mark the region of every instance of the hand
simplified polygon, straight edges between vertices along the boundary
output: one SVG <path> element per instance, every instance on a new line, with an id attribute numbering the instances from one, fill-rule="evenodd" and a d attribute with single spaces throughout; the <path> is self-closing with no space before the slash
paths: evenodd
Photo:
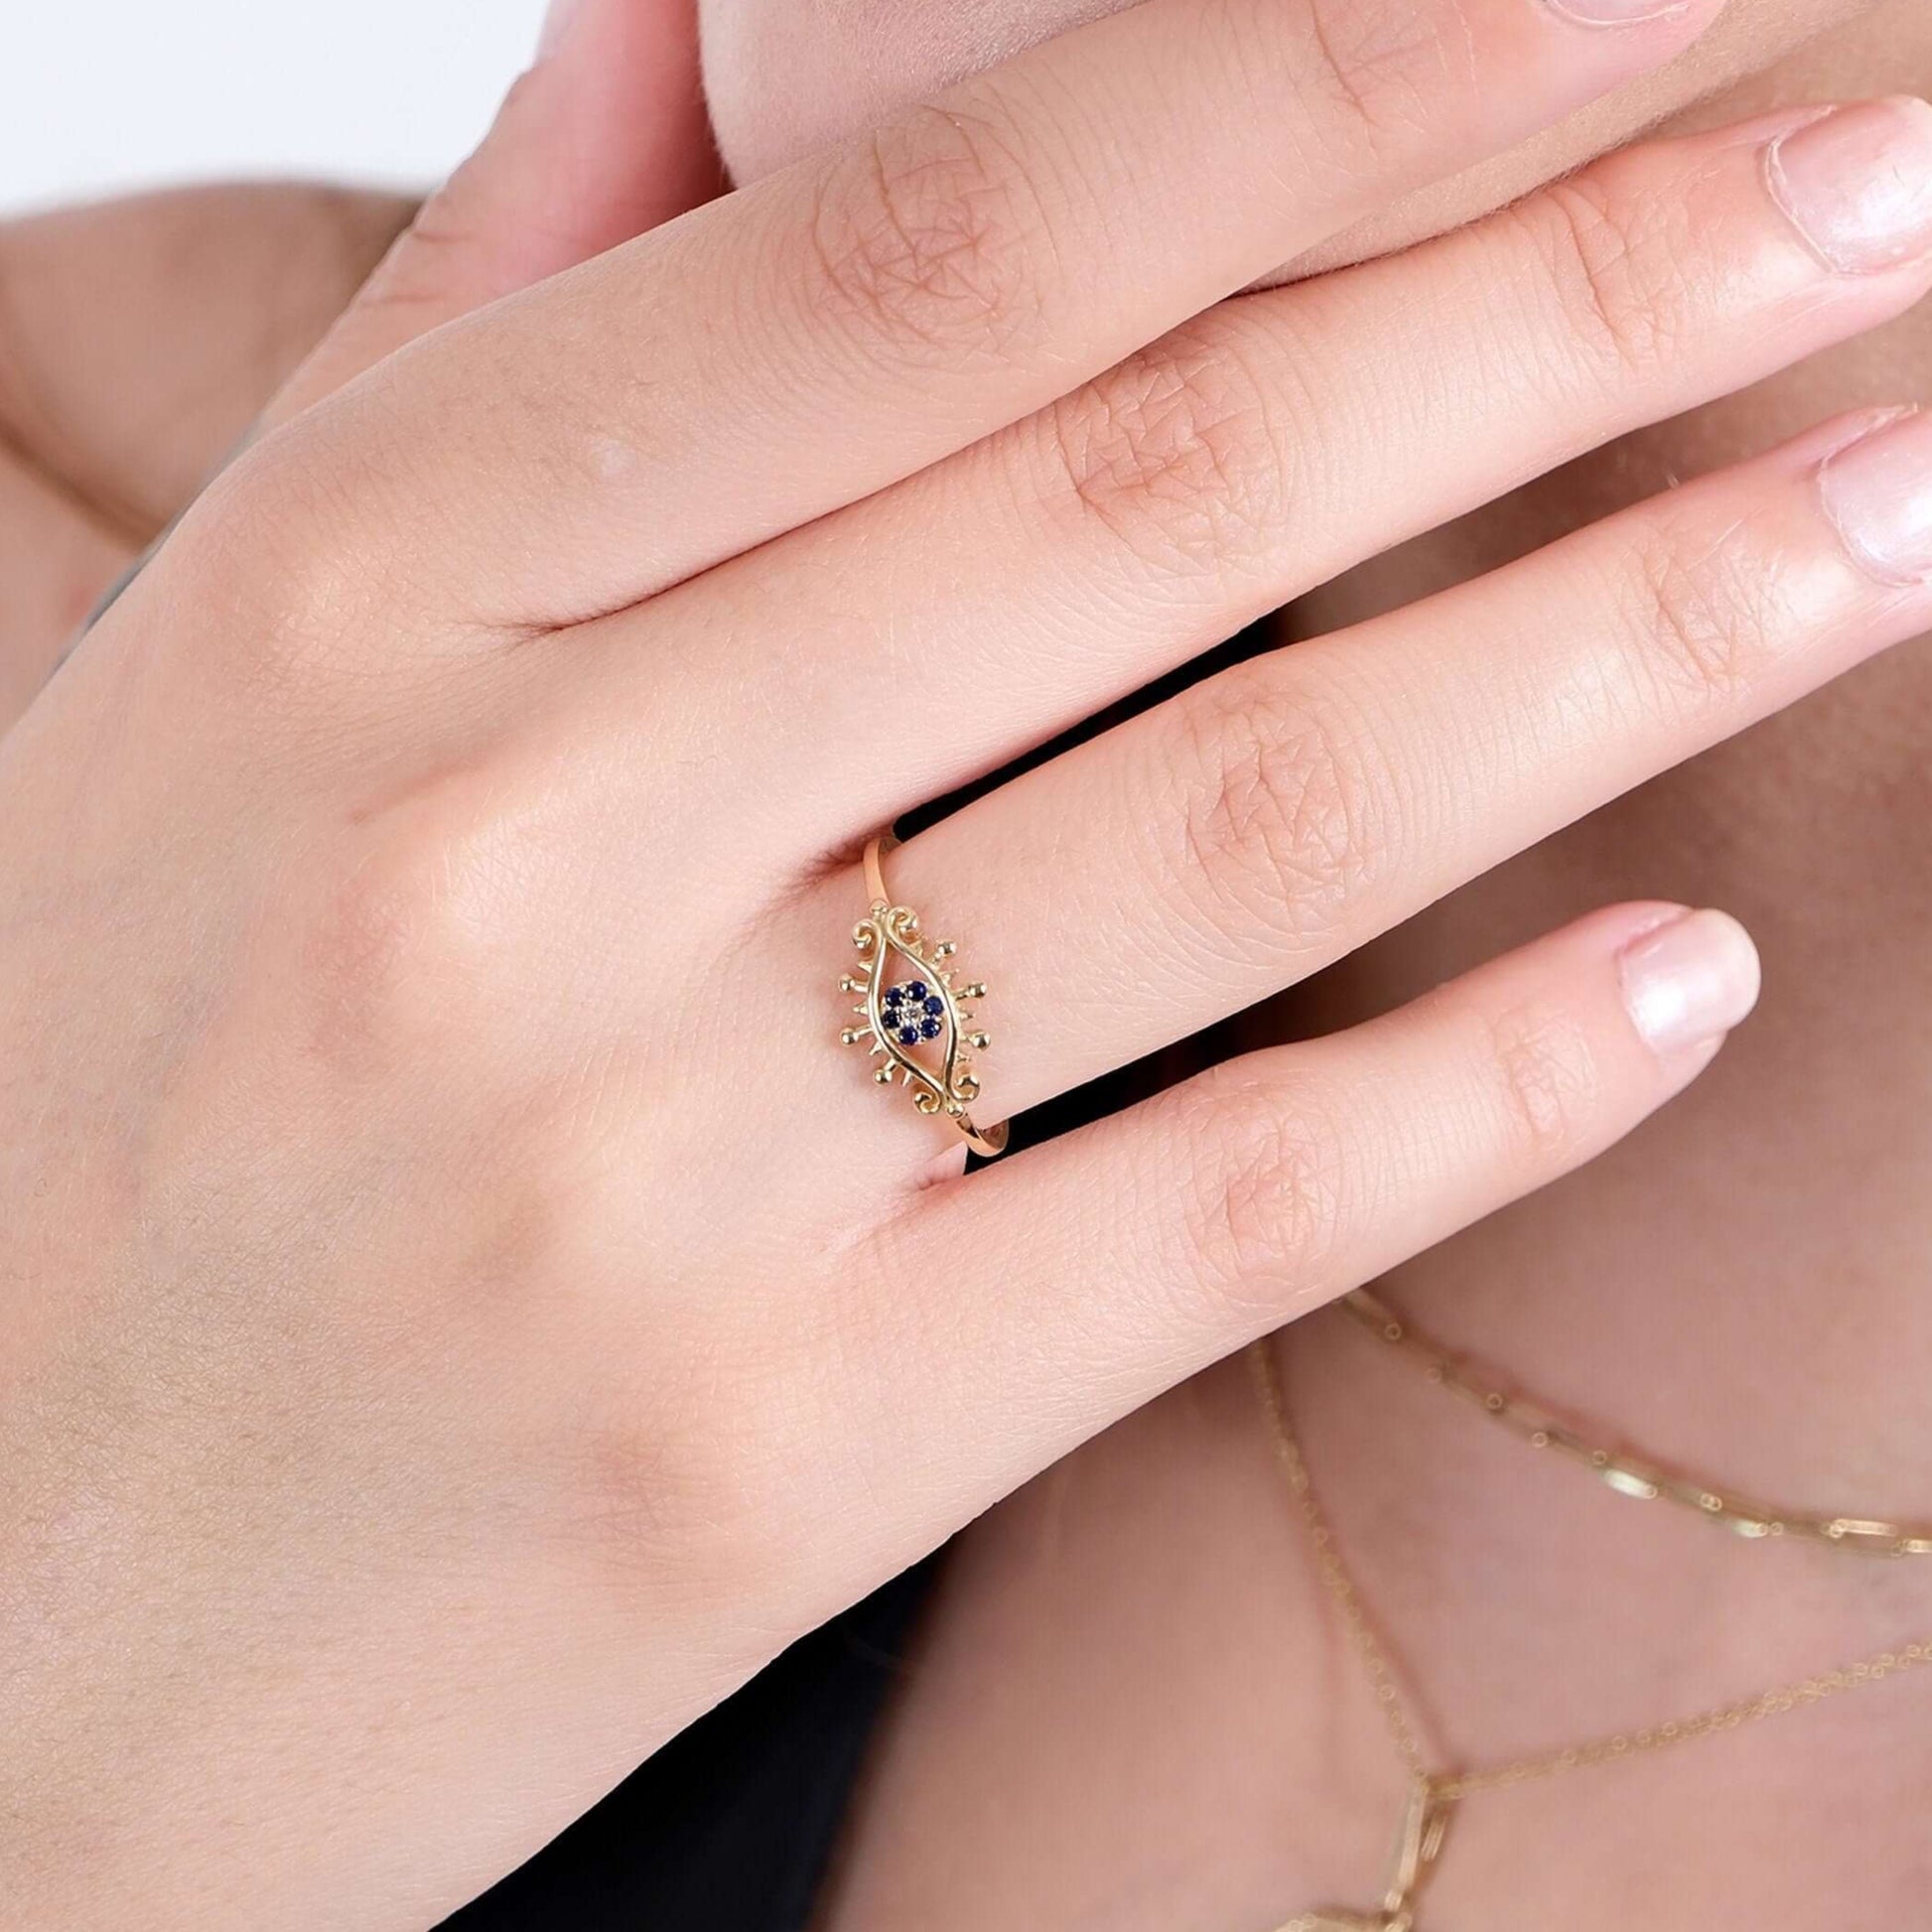
<path id="1" fill-rule="evenodd" d="M 517 85 L 472 162 L 421 207 L 390 194 L 281 184 L 203 186 L 0 223 L 0 274 L 9 293 L 0 351 L 0 565 L 10 592 L 0 611 L 0 733 L 35 696 L 87 614 L 259 424 L 295 414 L 420 334 L 630 238 L 718 192 L 717 164 L 698 94 L 695 32 L 683 0 L 591 1 Z"/>
<path id="2" fill-rule="evenodd" d="M 1097 1127 L 965 1177 L 942 1133 L 836 1048 L 864 835 L 1137 688 L 1322 577 L 1637 422 L 1682 408 L 1897 312 L 1927 286 L 1918 236 L 1873 232 L 1925 112 L 1901 106 L 1778 120 L 1619 156 L 1473 230 L 1321 282 L 1228 301 L 1260 269 L 1679 48 L 1709 9 L 1594 34 L 1535 0 L 1427 0 L 1397 43 L 1369 34 L 1378 11 L 1154 0 L 969 84 L 846 154 L 811 162 L 422 341 L 263 440 L 212 488 L 0 753 L 0 1128 L 15 1320 L 0 1416 L 6 1595 L 2 1885 L 33 1924 L 300 1926 L 421 1924 L 482 1887 L 777 1648 L 1116 1417 L 1256 1334 L 1592 1155 L 1697 1074 L 1753 992 L 1749 948 L 1724 920 L 1652 905 L 1605 910 L 1363 1031 L 1239 1060 Z M 995 790 L 893 856 L 893 880 L 996 986 L 985 1109 L 1022 1110 L 1310 973 L 1510 851 L 1927 622 L 1924 428 L 1865 417 L 1636 509 L 1444 599 L 1244 665 Z"/>
<path id="3" fill-rule="evenodd" d="M 27 707 L 97 599 L 184 507 L 345 307 L 410 215 L 409 204 L 391 196 L 282 185 L 195 188 L 0 223 L 0 283 L 7 289 L 0 345 L 0 733 Z"/>

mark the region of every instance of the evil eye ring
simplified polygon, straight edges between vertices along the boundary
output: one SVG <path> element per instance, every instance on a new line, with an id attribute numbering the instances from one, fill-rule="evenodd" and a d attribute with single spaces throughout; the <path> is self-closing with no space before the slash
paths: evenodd
<path id="1" fill-rule="evenodd" d="M 840 1035 L 844 1044 L 867 1045 L 878 1063 L 872 1077 L 882 1086 L 903 1083 L 919 1113 L 945 1121 L 976 1154 L 993 1159 L 1006 1149 L 1009 1131 L 1004 1123 L 981 1130 L 967 1111 L 981 1092 L 972 1057 L 990 1046 L 990 1037 L 977 1028 L 973 1004 L 986 996 L 983 984 L 955 985 L 954 944 L 926 939 L 917 912 L 894 901 L 885 882 L 883 860 L 893 841 L 885 835 L 868 844 L 863 862 L 871 908 L 852 933 L 861 968 L 840 978 L 840 991 L 861 996 L 853 1011 L 859 1018 Z"/>

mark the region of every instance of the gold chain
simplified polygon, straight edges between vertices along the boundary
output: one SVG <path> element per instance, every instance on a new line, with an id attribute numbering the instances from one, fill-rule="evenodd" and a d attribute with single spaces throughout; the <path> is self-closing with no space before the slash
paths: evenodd
<path id="1" fill-rule="evenodd" d="M 1256 1343 L 1248 1352 L 1258 1391 L 1270 1424 L 1277 1460 L 1307 1526 L 1320 1579 L 1334 1601 L 1372 1689 L 1399 1756 L 1420 1788 L 1449 1806 L 1470 1795 L 1554 1777 L 1687 1743 L 1816 1705 L 1841 1694 L 1883 1682 L 1932 1663 L 1932 1640 L 1911 1642 L 1841 1669 L 1776 1687 L 1756 1696 L 1657 1725 L 1607 1735 L 1585 1744 L 1526 1756 L 1486 1769 L 1431 1773 L 1428 1754 L 1405 1706 L 1398 1678 L 1339 1551 L 1291 1424 L 1277 1367 L 1267 1343 Z M 1317 1916 L 1304 1921 L 1310 1927 L 1330 1922 Z"/>
<path id="2" fill-rule="evenodd" d="M 1341 1305 L 1354 1319 L 1422 1371 L 1427 1379 L 1461 1399 L 1535 1449 L 1558 1455 L 1589 1471 L 1618 1494 L 1641 1501 L 1664 1501 L 1699 1515 L 1749 1541 L 1796 1538 L 1863 1555 L 1932 1556 L 1932 1529 L 1846 1515 L 1823 1515 L 1768 1506 L 1728 1487 L 1656 1464 L 1590 1441 L 1537 1401 L 1499 1387 L 1421 1330 L 1391 1305 L 1369 1291 L 1355 1291 Z"/>

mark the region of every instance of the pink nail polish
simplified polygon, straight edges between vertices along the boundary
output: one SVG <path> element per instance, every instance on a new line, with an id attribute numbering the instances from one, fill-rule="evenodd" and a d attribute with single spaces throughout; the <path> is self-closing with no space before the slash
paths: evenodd
<path id="1" fill-rule="evenodd" d="M 1863 103 L 1830 112 L 1783 136 L 1768 149 L 1764 166 L 1769 192 L 1805 241 L 1828 266 L 1845 273 L 1875 273 L 1916 259 L 1932 250 L 1932 106 L 1918 99 L 1900 98 Z"/>
<path id="2" fill-rule="evenodd" d="M 1932 417 L 1913 411 L 1886 423 L 1831 456 L 1819 472 L 1819 489 L 1824 509 L 1850 553 L 1878 581 L 1900 588 L 1917 588 L 1932 584 Z"/>
<path id="3" fill-rule="evenodd" d="M 1625 1006 L 1636 1029 L 1655 1052 L 1667 1057 L 1714 1044 L 1745 1019 L 1756 1005 L 1760 983 L 1758 955 L 1747 933 L 1735 920 L 1718 910 L 1687 911 L 1631 941 L 1619 956 L 1618 967 Z"/>

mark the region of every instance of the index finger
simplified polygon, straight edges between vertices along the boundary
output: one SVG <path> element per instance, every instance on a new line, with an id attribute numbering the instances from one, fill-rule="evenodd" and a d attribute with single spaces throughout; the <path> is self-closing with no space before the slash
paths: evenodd
<path id="1" fill-rule="evenodd" d="M 1683 48 L 1721 8 L 1717 0 L 1148 0 L 978 76 L 847 148 L 806 162 L 416 345 L 311 424 L 326 457 L 354 418 L 357 477 L 331 476 L 320 509 L 346 505 L 361 559 L 438 615 L 516 629 L 581 621 L 618 608 L 913 473 L 1039 407 L 1402 193 L 1501 149 Z"/>
<path id="2" fill-rule="evenodd" d="M 433 328 L 583 262 L 714 197 L 723 187 L 698 84 L 697 22 L 690 0 L 588 0 L 510 90 L 483 143 L 441 191 L 431 197 L 325 341 L 274 400 L 264 417 L 265 426 L 287 421 Z"/>

